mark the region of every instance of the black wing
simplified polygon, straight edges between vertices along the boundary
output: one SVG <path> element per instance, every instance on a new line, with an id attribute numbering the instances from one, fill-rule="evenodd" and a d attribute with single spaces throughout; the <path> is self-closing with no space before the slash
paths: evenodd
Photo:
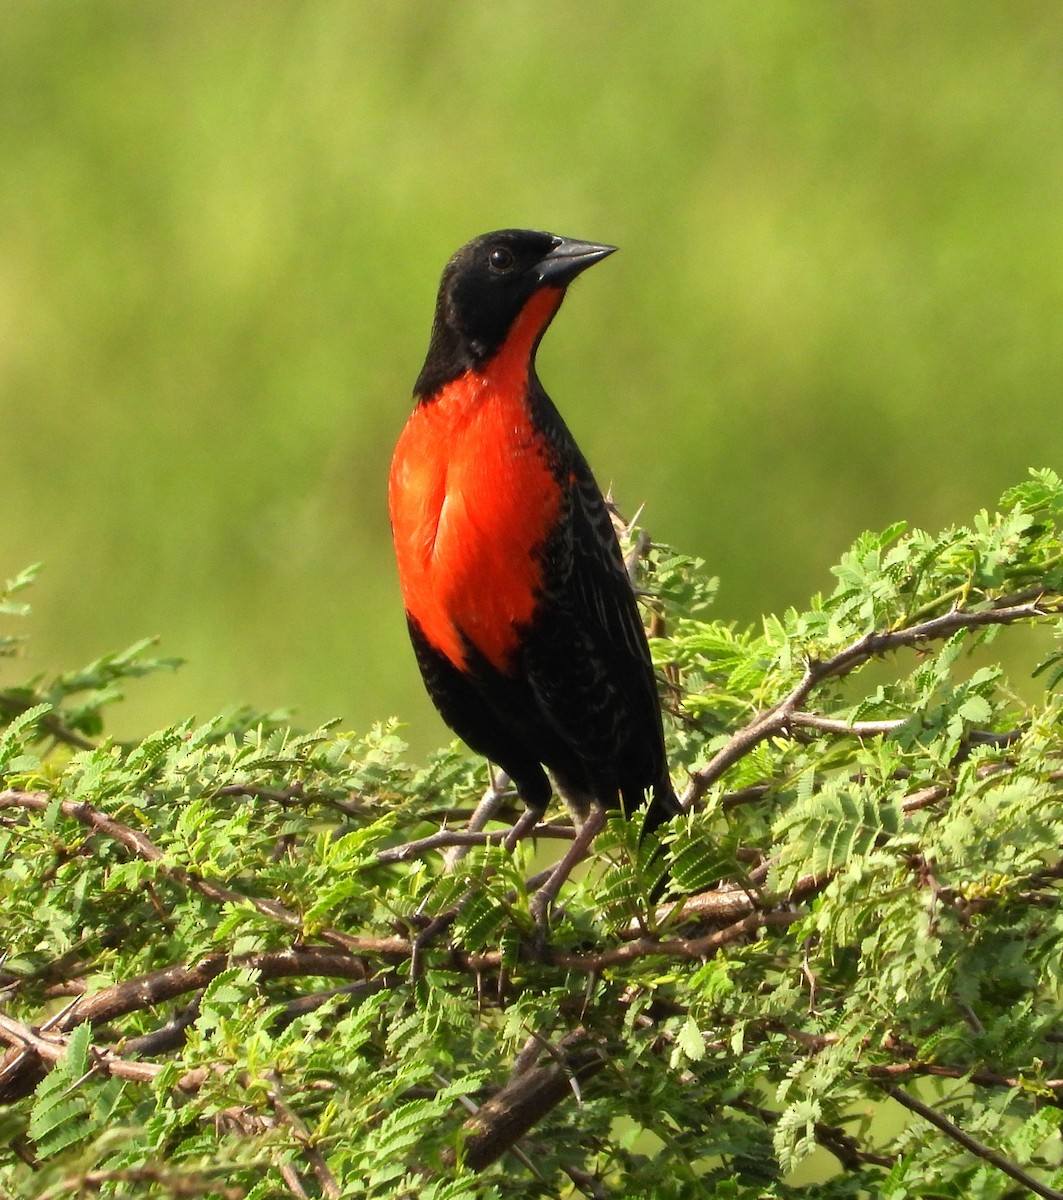
<path id="1" fill-rule="evenodd" d="M 562 517 L 544 549 L 544 592 L 523 665 L 546 720 L 568 739 L 584 763 L 592 793 L 604 803 L 615 803 L 618 792 L 625 809 L 643 802 L 650 788 L 662 812 L 654 814 L 656 824 L 674 810 L 674 798 L 668 780 L 659 702 L 646 636 L 606 503 L 589 467 L 556 410 L 540 387 L 535 388 L 533 412 L 553 451 L 554 469 L 564 495 Z"/>

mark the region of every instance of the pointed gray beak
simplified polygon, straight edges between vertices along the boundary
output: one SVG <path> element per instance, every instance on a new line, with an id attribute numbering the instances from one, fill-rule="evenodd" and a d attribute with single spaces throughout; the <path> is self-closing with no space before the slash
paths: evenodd
<path id="1" fill-rule="evenodd" d="M 572 239 L 558 238 L 555 247 L 539 262 L 538 269 L 540 282 L 545 285 L 562 287 L 568 284 L 582 271 L 613 253 L 618 247 L 608 245 L 585 242 Z"/>

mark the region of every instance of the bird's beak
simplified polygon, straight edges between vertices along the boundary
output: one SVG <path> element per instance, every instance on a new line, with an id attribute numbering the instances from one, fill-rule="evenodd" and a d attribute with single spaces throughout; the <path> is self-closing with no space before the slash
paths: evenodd
<path id="1" fill-rule="evenodd" d="M 618 247 L 608 245 L 585 242 L 571 239 L 559 238 L 556 245 L 538 264 L 538 271 L 540 283 L 551 286 L 562 287 L 568 284 L 582 271 L 613 253 Z"/>

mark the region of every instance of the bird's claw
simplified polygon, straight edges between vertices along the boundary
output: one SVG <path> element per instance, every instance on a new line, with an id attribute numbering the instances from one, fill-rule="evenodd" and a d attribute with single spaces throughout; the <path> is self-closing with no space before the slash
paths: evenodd
<path id="1" fill-rule="evenodd" d="M 552 898 L 541 889 L 532 894 L 529 903 L 529 910 L 535 925 L 534 948 L 538 957 L 542 958 L 546 956 L 549 948 L 550 921 Z"/>
<path id="2" fill-rule="evenodd" d="M 468 893 L 459 902 L 457 906 L 434 917 L 412 941 L 410 961 L 410 978 L 413 983 L 422 977 L 425 952 L 441 933 L 445 931 L 455 921 L 468 897 Z"/>

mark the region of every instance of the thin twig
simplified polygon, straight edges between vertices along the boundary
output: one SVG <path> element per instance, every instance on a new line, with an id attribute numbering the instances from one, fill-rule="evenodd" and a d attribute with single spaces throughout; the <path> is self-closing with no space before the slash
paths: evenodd
<path id="1" fill-rule="evenodd" d="M 285 806 L 317 804 L 335 809 L 352 818 L 359 818 L 363 816 L 363 811 L 356 803 L 317 793 L 307 793 L 303 782 L 298 780 L 287 787 L 281 789 L 249 784 L 226 785 L 213 791 L 214 796 L 242 796 L 255 799 L 262 799 Z"/>
<path id="2" fill-rule="evenodd" d="M 731 767 L 765 739 L 787 733 L 812 691 L 826 680 L 844 675 L 869 660 L 895 650 L 946 637 L 965 629 L 975 629 L 995 624 L 1005 625 L 1024 620 L 1034 620 L 1059 610 L 1063 602 L 1058 597 L 1047 603 L 1042 590 L 1031 591 L 999 599 L 992 607 L 975 611 L 956 610 L 909 627 L 882 632 L 870 631 L 825 661 L 810 660 L 801 679 L 782 700 L 761 714 L 731 737 L 709 762 L 693 773 L 681 801 L 684 808 L 689 808 Z"/>
<path id="3" fill-rule="evenodd" d="M 184 868 L 167 866 L 162 862 L 163 852 L 143 833 L 118 821 L 87 802 L 61 801 L 58 807 L 63 814 L 74 818 L 87 827 L 114 839 L 144 861 L 159 863 L 159 870 L 168 877 L 191 888 L 215 902 L 250 907 L 290 929 L 301 933 L 303 921 L 300 915 L 275 900 L 254 898 L 204 878 Z M 0 793 L 0 808 L 15 807 L 33 811 L 46 811 L 55 801 L 46 793 L 8 790 Z M 343 948 L 351 948 L 351 939 L 339 931 L 327 929 L 319 933 L 322 940 Z"/>
<path id="4" fill-rule="evenodd" d="M 406 862 L 437 850 L 449 848 L 461 848 L 502 843 L 509 834 L 509 830 L 478 831 L 468 828 L 464 830 L 442 829 L 433 834 L 382 850 L 377 855 L 377 863 L 383 865 Z M 540 822 L 531 829 L 528 836 L 532 838 L 547 838 L 571 840 L 575 837 L 575 829 L 570 825 L 561 825 Z"/>
<path id="5" fill-rule="evenodd" d="M 1063 1200 L 1063 1193 L 1042 1183 L 1002 1154 L 978 1141 L 959 1127 L 943 1114 L 925 1104 L 896 1085 L 886 1085 L 883 1090 L 904 1107 L 922 1117 L 975 1156 L 989 1163 L 1034 1193 L 1049 1200 Z"/>
<path id="6" fill-rule="evenodd" d="M 270 1081 L 270 1103 L 279 1121 L 292 1129 L 296 1138 L 302 1146 L 313 1173 L 318 1182 L 323 1196 L 330 1200 L 340 1200 L 341 1190 L 324 1157 L 314 1142 L 313 1138 L 305 1124 L 286 1102 L 284 1098 L 280 1076 L 276 1071 L 269 1071 L 266 1076 Z"/>
<path id="7" fill-rule="evenodd" d="M 902 1062 L 874 1065 L 868 1068 L 868 1074 L 873 1078 L 891 1080 L 904 1076 L 913 1077 L 934 1077 L 969 1081 L 979 1086 L 1008 1088 L 1018 1090 L 1034 1082 L 1036 1087 L 1056 1094 L 1046 1098 L 1044 1102 L 1063 1107 L 1063 1083 L 1063 1079 L 1053 1078 L 1041 1080 L 1032 1075 L 1020 1077 L 1003 1075 L 981 1068 L 967 1068 L 915 1061 Z"/>

